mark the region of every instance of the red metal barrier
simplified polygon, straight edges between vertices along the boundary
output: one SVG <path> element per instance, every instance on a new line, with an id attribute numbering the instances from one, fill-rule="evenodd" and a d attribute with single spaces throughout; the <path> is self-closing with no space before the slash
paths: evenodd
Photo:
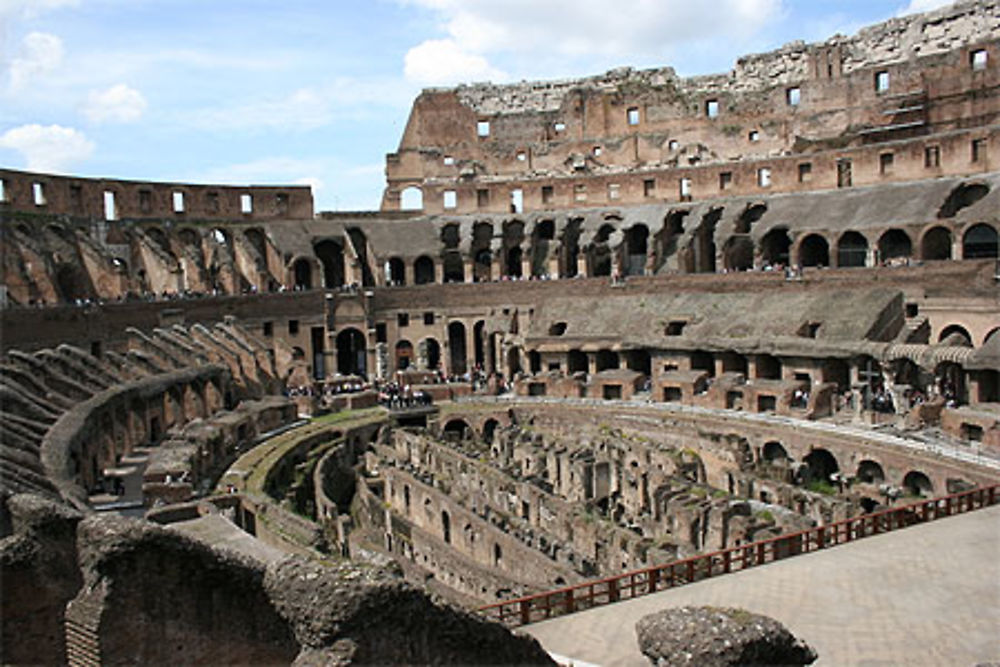
<path id="1" fill-rule="evenodd" d="M 526 625 L 538 621 L 664 590 L 721 574 L 740 571 L 792 556 L 831 547 L 866 537 L 993 505 L 1000 501 L 1000 484 L 970 490 L 938 498 L 890 508 L 801 531 L 618 575 L 489 605 L 478 610 L 510 626 Z"/>

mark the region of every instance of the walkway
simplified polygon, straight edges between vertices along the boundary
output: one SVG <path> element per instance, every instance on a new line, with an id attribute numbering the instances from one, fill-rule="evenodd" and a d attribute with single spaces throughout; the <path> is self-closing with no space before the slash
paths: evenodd
<path id="1" fill-rule="evenodd" d="M 971 665 L 1000 658 L 1000 505 L 913 527 L 737 573 L 527 626 L 519 630 L 538 638 L 548 651 L 598 665 L 648 666 L 648 662 L 638 650 L 633 626 L 640 617 L 660 609 L 688 604 L 741 607 L 776 618 L 816 649 L 820 657 L 815 665 Z"/>
<path id="2" fill-rule="evenodd" d="M 218 514 L 210 514 L 194 519 L 167 524 L 167 528 L 174 530 L 213 547 L 237 552 L 264 563 L 278 562 L 289 557 L 288 553 L 262 542 L 240 528 L 224 517 Z"/>

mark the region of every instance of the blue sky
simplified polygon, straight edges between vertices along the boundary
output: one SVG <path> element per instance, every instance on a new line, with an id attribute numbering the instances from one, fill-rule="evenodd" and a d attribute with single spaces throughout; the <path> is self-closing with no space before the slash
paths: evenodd
<path id="1" fill-rule="evenodd" d="M 897 15 L 949 4 L 944 0 L 479 0 L 270 0 L 0 0 L 0 167 L 143 180 L 245 184 L 306 183 L 313 185 L 318 210 L 371 210 L 380 206 L 385 153 L 396 149 L 412 100 L 422 87 L 472 81 L 510 81 L 596 74 L 618 66 L 673 66 L 682 76 L 727 71 L 739 55 L 773 49 L 793 40 L 819 41 Z"/>

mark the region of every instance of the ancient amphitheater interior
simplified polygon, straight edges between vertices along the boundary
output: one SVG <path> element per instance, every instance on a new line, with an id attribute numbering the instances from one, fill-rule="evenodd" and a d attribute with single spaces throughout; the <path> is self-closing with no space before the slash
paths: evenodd
<path id="1" fill-rule="evenodd" d="M 546 663 L 548 654 L 513 627 L 751 566 L 997 502 L 1000 467 L 1000 3 L 969 0 L 827 40 L 741 58 L 728 73 L 681 79 L 670 69 L 620 69 L 583 79 L 427 89 L 415 100 L 397 149 L 385 159 L 386 186 L 379 211 L 317 213 L 307 186 L 234 187 L 97 179 L 0 169 L 0 345 L 2 661 L 15 664 L 336 663 Z"/>

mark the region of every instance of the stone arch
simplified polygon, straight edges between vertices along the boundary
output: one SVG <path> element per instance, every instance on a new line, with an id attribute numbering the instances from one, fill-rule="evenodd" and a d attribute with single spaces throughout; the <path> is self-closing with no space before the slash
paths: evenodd
<path id="1" fill-rule="evenodd" d="M 589 249 L 588 255 L 589 273 L 592 276 L 611 276 L 612 261 L 611 252 L 608 244 L 611 236 L 615 230 L 614 226 L 609 223 L 605 223 L 599 229 Z"/>
<path id="2" fill-rule="evenodd" d="M 808 235 L 803 238 L 799 245 L 798 262 L 801 266 L 812 267 L 822 267 L 829 266 L 830 262 L 829 251 L 829 245 L 826 239 L 822 235 L 813 233 Z"/>
<path id="3" fill-rule="evenodd" d="M 991 330 L 987 332 L 983 339 L 983 345 L 985 345 L 989 342 L 996 337 L 1000 336 L 1000 327 L 996 327 Z"/>
<path id="4" fill-rule="evenodd" d="M 475 365 L 480 369 L 486 368 L 486 324 L 485 320 L 479 320 L 474 324 L 473 331 L 473 356 Z"/>
<path id="5" fill-rule="evenodd" d="M 389 258 L 385 263 L 386 275 L 385 280 L 388 285 L 394 285 L 401 286 L 406 284 L 405 271 L 405 264 L 402 258 L 395 256 Z"/>
<path id="6" fill-rule="evenodd" d="M 367 353 L 365 336 L 361 331 L 353 327 L 349 327 L 339 332 L 335 341 L 337 353 L 337 371 L 343 375 L 366 375 L 366 359 Z"/>
<path id="7" fill-rule="evenodd" d="M 866 237 L 857 231 L 848 231 L 841 235 L 838 241 L 837 254 L 837 267 L 848 268 L 866 267 L 869 247 L 868 241 Z"/>
<path id="8" fill-rule="evenodd" d="M 441 346 L 435 337 L 428 337 L 419 343 L 418 347 L 422 348 L 421 353 L 423 358 L 422 360 L 428 370 L 439 370 L 441 363 Z"/>
<path id="9" fill-rule="evenodd" d="M 761 459 L 766 462 L 773 463 L 785 461 L 789 461 L 790 457 L 785 447 L 779 441 L 771 441 L 764 443 L 761 452 Z"/>
<path id="10" fill-rule="evenodd" d="M 998 258 L 998 234 L 996 229 L 985 223 L 979 223 L 968 228 L 963 235 L 962 254 L 963 259 Z"/>
<path id="11" fill-rule="evenodd" d="M 907 472 L 902 481 L 902 486 L 906 494 L 910 496 L 929 498 L 933 496 L 933 485 L 930 479 L 925 473 L 915 470 Z"/>
<path id="12" fill-rule="evenodd" d="M 448 324 L 448 342 L 450 354 L 449 363 L 449 373 L 455 375 L 461 375 L 467 372 L 466 328 L 463 322 L 455 320 Z"/>
<path id="13" fill-rule="evenodd" d="M 723 245 L 723 265 L 727 271 L 746 271 L 753 268 L 754 249 L 753 242 L 749 236 L 737 235 L 729 237 Z"/>
<path id="14" fill-rule="evenodd" d="M 803 461 L 807 467 L 809 480 L 820 480 L 829 483 L 832 475 L 840 471 L 840 466 L 835 456 L 828 450 L 824 448 L 814 448 L 804 457 Z"/>
<path id="15" fill-rule="evenodd" d="M 742 374 L 746 378 L 750 374 L 748 373 L 749 367 L 747 356 L 734 351 L 731 350 L 722 352 L 718 355 L 722 362 L 722 372 L 734 372 Z"/>
<path id="16" fill-rule="evenodd" d="M 410 186 L 403 189 L 400 193 L 400 209 L 405 210 L 418 211 L 423 210 L 423 193 L 422 189 L 416 186 Z"/>
<path id="17" fill-rule="evenodd" d="M 395 354 L 394 363 L 396 370 L 405 370 L 411 367 L 413 360 L 413 344 L 408 340 L 402 339 L 396 342 L 394 350 Z"/>
<path id="18" fill-rule="evenodd" d="M 414 283 L 418 285 L 425 284 L 430 284 L 435 282 L 435 269 L 433 260 L 429 256 L 423 255 L 414 260 Z"/>
<path id="19" fill-rule="evenodd" d="M 766 265 L 788 265 L 789 261 L 789 255 L 791 244 L 787 228 L 783 226 L 779 226 L 767 232 L 760 241 L 760 252 L 762 261 Z"/>
<path id="20" fill-rule="evenodd" d="M 920 241 L 920 257 L 924 260 L 946 260 L 951 259 L 952 249 L 952 233 L 947 227 L 940 225 L 935 225 L 925 231 Z"/>
<path id="21" fill-rule="evenodd" d="M 451 522 L 449 513 L 445 510 L 441 510 L 441 517 L 442 535 L 443 539 L 446 544 L 451 544 Z"/>
<path id="22" fill-rule="evenodd" d="M 649 229 L 643 222 L 632 225 L 625 233 L 625 265 L 623 273 L 629 276 L 635 276 L 644 275 L 648 249 Z"/>
<path id="23" fill-rule="evenodd" d="M 177 231 L 177 237 L 184 246 L 188 246 L 199 249 L 201 244 L 201 236 L 194 228 L 186 227 Z"/>
<path id="24" fill-rule="evenodd" d="M 938 390 L 950 407 L 956 404 L 960 405 L 967 403 L 967 396 L 964 371 L 959 364 L 949 361 L 945 361 L 938 364 L 934 371 L 934 375 L 938 380 Z"/>
<path id="25" fill-rule="evenodd" d="M 267 243 L 266 236 L 262 228 L 255 227 L 244 230 L 244 236 L 248 243 L 257 253 L 266 266 L 267 255 Z"/>
<path id="26" fill-rule="evenodd" d="M 522 277 L 522 264 L 523 252 L 520 246 L 514 246 L 507 249 L 505 260 L 504 274 L 511 277 Z"/>
<path id="27" fill-rule="evenodd" d="M 748 203 L 746 207 L 739 215 L 735 223 L 734 232 L 737 234 L 747 234 L 751 233 L 753 225 L 760 220 L 767 210 L 767 206 L 764 202 Z"/>
<path id="28" fill-rule="evenodd" d="M 963 326 L 959 324 L 952 324 L 943 328 L 938 337 L 938 342 L 942 343 L 953 336 L 960 338 L 960 342 L 957 338 L 951 341 L 951 344 L 957 344 L 966 347 L 973 347 L 972 337 L 968 330 Z"/>
<path id="29" fill-rule="evenodd" d="M 866 459 L 859 462 L 857 470 L 856 477 L 859 482 L 870 484 L 879 484 L 885 481 L 885 475 L 882 465 L 875 461 Z"/>
<path id="30" fill-rule="evenodd" d="M 974 183 L 962 183 L 951 191 L 938 211 L 937 216 L 940 218 L 952 218 L 962 209 L 971 206 L 980 200 L 988 194 L 990 190 L 989 186 L 984 183 Z"/>
<path id="31" fill-rule="evenodd" d="M 472 429 L 468 422 L 462 418 L 452 418 L 446 422 L 443 428 L 443 432 L 447 438 L 455 440 L 461 440 L 471 433 Z"/>
<path id="32" fill-rule="evenodd" d="M 490 418 L 485 421 L 482 428 L 482 440 L 488 444 L 492 444 L 494 440 L 499 423 L 497 419 Z"/>
<path id="33" fill-rule="evenodd" d="M 492 278 L 492 266 L 493 258 L 492 251 L 488 248 L 481 248 L 474 253 L 473 262 L 473 282 L 489 282 Z"/>
<path id="34" fill-rule="evenodd" d="M 446 283 L 460 283 L 465 281 L 465 269 L 463 260 L 461 254 L 456 250 L 448 250 L 442 254 L 443 281 Z"/>
<path id="35" fill-rule="evenodd" d="M 506 356 L 508 375 L 511 378 L 522 371 L 520 355 L 520 348 L 511 346 L 508 350 Z"/>
<path id="36" fill-rule="evenodd" d="M 896 228 L 892 228 L 885 231 L 880 237 L 877 244 L 880 258 L 883 262 L 896 259 L 908 258 L 912 256 L 912 242 L 908 233 L 902 229 Z"/>
<path id="37" fill-rule="evenodd" d="M 303 290 L 308 290 L 313 288 L 312 266 L 308 259 L 303 257 L 294 261 L 292 265 L 293 288 Z"/>
<path id="38" fill-rule="evenodd" d="M 345 284 L 345 269 L 343 245 L 338 241 L 331 239 L 327 239 L 314 244 L 314 253 L 322 266 L 323 274 L 323 286 L 328 289 L 336 288 Z"/>
<path id="39" fill-rule="evenodd" d="M 756 377 L 763 379 L 769 379 L 780 380 L 782 375 L 782 362 L 776 357 L 769 354 L 761 354 L 757 356 L 756 365 Z"/>

